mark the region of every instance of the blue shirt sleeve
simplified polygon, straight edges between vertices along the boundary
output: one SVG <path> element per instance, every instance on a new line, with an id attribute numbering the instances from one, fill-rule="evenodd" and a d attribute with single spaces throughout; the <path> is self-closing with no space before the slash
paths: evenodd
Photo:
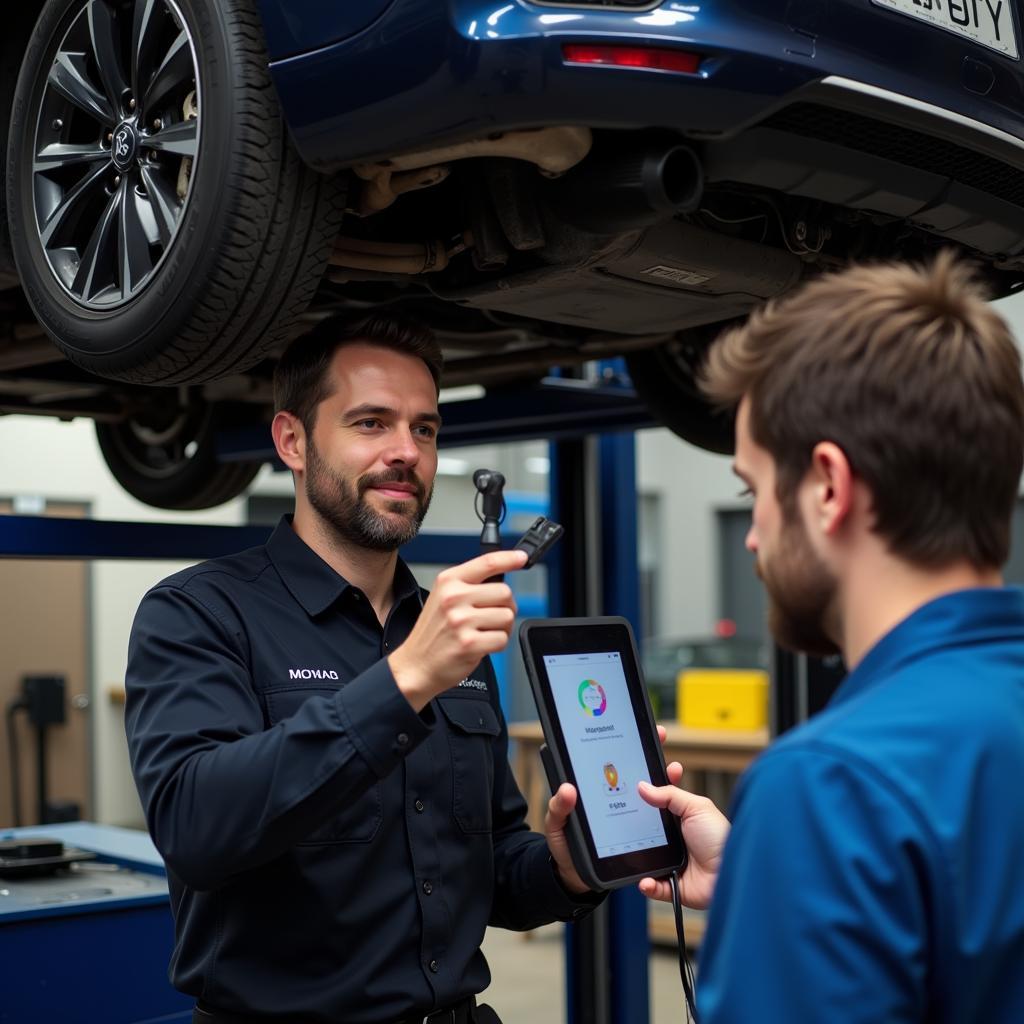
<path id="1" fill-rule="evenodd" d="M 907 803 L 868 765 L 827 747 L 804 746 L 769 752 L 750 771 L 741 784 L 733 810 L 733 828 L 726 847 L 702 951 L 698 984 L 698 1003 L 702 1024 L 817 1024 L 825 1019 L 851 1024 L 893 1024 L 924 1020 L 928 1009 L 929 909 L 926 898 L 929 854 L 925 833 Z"/>

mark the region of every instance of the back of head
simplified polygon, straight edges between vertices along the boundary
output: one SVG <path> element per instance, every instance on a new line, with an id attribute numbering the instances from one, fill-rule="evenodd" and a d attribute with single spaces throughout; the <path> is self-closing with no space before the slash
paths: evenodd
<path id="1" fill-rule="evenodd" d="M 844 450 L 855 475 L 866 483 L 873 497 L 874 528 L 894 554 L 917 566 L 936 569 L 965 559 L 978 568 L 999 568 L 1008 557 L 1010 522 L 1024 461 L 1024 392 L 1020 356 L 1005 321 L 990 307 L 967 266 L 944 252 L 929 267 L 889 264 L 855 266 L 817 280 L 752 315 L 747 323 L 726 333 L 713 347 L 705 369 L 704 386 L 711 399 L 730 407 L 749 396 L 751 437 L 776 460 L 778 499 L 788 508 L 809 468 L 814 444 L 830 440 Z"/>
<path id="2" fill-rule="evenodd" d="M 432 377 L 435 387 L 439 389 L 443 362 L 442 350 L 429 328 L 402 317 L 383 314 L 375 314 L 358 319 L 332 317 L 322 321 L 309 331 L 293 340 L 279 360 L 273 377 L 275 412 L 286 411 L 296 415 L 308 433 L 312 431 L 318 405 L 331 394 L 332 384 L 329 370 L 334 355 L 340 348 L 355 344 L 365 344 L 401 353 L 422 360 Z"/>

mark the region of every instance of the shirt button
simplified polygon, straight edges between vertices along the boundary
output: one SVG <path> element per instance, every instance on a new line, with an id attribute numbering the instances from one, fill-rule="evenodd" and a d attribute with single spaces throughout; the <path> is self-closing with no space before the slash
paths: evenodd
<path id="1" fill-rule="evenodd" d="M 432 884 L 428 881 L 424 881 L 422 887 L 423 892 L 427 895 L 431 894 L 433 890 Z"/>
<path id="2" fill-rule="evenodd" d="M 428 966 L 430 971 L 435 974 L 439 972 L 440 966 L 437 960 L 431 960 Z"/>
<path id="3" fill-rule="evenodd" d="M 425 806 L 422 800 L 416 798 L 414 805 L 415 810 L 419 813 L 423 813 L 425 809 Z"/>
<path id="4" fill-rule="evenodd" d="M 398 734 L 396 738 L 397 744 L 402 747 L 406 746 L 409 742 L 409 738 L 407 734 L 403 732 Z"/>

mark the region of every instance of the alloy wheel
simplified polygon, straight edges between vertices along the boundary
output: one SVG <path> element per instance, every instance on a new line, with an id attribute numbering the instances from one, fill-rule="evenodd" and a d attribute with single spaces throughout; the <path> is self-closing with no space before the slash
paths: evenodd
<path id="1" fill-rule="evenodd" d="M 152 280 L 180 230 L 196 170 L 201 130 L 200 84 L 194 43 L 181 12 L 173 0 L 87 0 L 74 17 L 53 57 L 41 98 L 33 149 L 32 181 L 35 216 L 41 249 L 55 278 L 77 304 L 93 310 L 108 310 L 133 300 Z"/>

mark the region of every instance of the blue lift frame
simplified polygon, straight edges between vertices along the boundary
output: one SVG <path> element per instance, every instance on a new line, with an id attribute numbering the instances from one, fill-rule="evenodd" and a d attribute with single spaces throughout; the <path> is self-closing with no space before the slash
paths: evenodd
<path id="1" fill-rule="evenodd" d="M 551 516 L 568 527 L 566 537 L 548 558 L 548 605 L 552 615 L 622 614 L 639 630 L 640 606 L 637 542 L 635 430 L 657 425 L 624 379 L 620 360 L 605 365 L 605 381 L 599 385 L 563 378 L 546 379 L 531 389 L 510 390 L 443 406 L 442 447 L 536 439 L 551 441 Z M 648 1024 L 650 1018 L 648 964 L 649 948 L 646 901 L 635 888 L 613 892 L 605 904 L 581 923 L 566 926 L 566 1024 Z M 231 553 L 266 542 L 270 527 L 98 521 L 28 516 L 0 516 L 0 558 L 66 558 L 201 560 Z M 424 532 L 402 550 L 409 563 L 455 564 L 479 553 L 479 535 Z M 218 450 L 222 461 L 275 458 L 265 436 L 247 431 L 224 435 Z"/>

